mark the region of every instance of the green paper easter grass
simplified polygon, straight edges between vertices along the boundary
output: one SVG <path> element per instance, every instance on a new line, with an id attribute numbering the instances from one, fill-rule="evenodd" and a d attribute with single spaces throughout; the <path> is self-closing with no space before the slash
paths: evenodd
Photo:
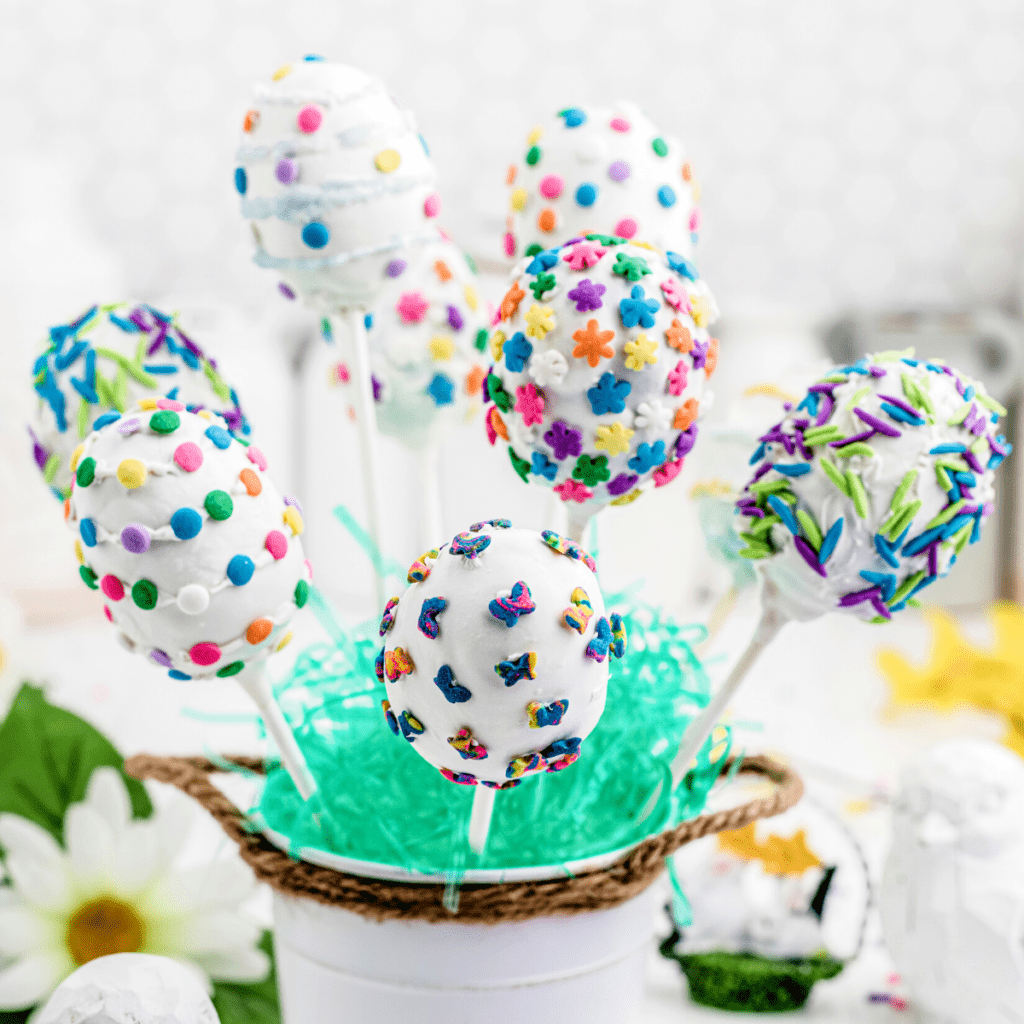
<path id="1" fill-rule="evenodd" d="M 670 764 L 686 726 L 709 701 L 710 682 L 691 646 L 703 638 L 703 627 L 678 625 L 659 610 L 619 594 L 607 597 L 607 606 L 623 614 L 629 639 L 626 658 L 612 661 L 606 712 L 584 745 L 582 759 L 563 772 L 543 774 L 498 795 L 487 850 L 478 858 L 468 852 L 466 835 L 474 789 L 450 783 L 387 728 L 380 706 L 387 693 L 375 676 L 374 659 L 380 646 L 375 622 L 349 632 L 314 589 L 310 601 L 333 642 L 318 643 L 302 652 L 278 694 L 319 786 L 333 841 L 328 841 L 282 769 L 272 768 L 254 813 L 256 821 L 286 838 L 293 852 L 308 848 L 424 874 L 457 876 L 467 869 L 506 869 L 565 864 L 626 848 L 701 812 L 729 749 L 729 735 L 718 734 L 701 752 L 696 766 L 672 794 Z"/>

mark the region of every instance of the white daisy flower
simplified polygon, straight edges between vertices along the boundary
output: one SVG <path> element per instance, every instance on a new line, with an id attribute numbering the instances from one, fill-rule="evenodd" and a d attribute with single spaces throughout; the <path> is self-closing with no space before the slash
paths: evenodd
<path id="1" fill-rule="evenodd" d="M 557 386 L 562 383 L 568 371 L 568 364 L 564 354 L 554 349 L 534 353 L 530 358 L 527 371 L 539 387 L 551 385 Z"/>
<path id="2" fill-rule="evenodd" d="M 99 768 L 92 774 L 85 801 L 67 808 L 64 823 L 64 849 L 41 826 L 14 814 L 0 814 L 0 845 L 6 852 L 4 864 L 10 885 L 0 888 L 0 1010 L 26 1009 L 40 1003 L 79 966 L 105 955 L 140 952 L 166 956 L 195 968 L 208 984 L 211 979 L 245 983 L 263 979 L 270 967 L 266 955 L 256 947 L 263 928 L 240 907 L 256 887 L 251 871 L 237 858 L 178 870 L 173 866 L 187 836 L 191 809 L 182 801 L 173 802 L 146 820 L 132 821 L 129 797 L 120 775 L 113 768 Z"/>

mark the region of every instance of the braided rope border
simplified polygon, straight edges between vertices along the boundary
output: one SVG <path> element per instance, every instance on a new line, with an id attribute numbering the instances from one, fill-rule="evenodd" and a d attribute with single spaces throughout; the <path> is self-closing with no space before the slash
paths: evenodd
<path id="1" fill-rule="evenodd" d="M 744 757 L 737 771 L 767 778 L 778 786 L 772 795 L 681 823 L 675 829 L 649 837 L 611 866 L 572 877 L 538 881 L 460 885 L 457 915 L 443 905 L 445 885 L 395 882 L 366 878 L 294 859 L 252 830 L 248 818 L 209 778 L 225 768 L 202 757 L 169 757 L 141 754 L 126 760 L 125 767 L 130 776 L 171 784 L 200 804 L 232 839 L 258 878 L 284 896 L 308 898 L 324 905 L 342 908 L 373 920 L 421 919 L 432 923 L 453 921 L 481 924 L 522 921 L 541 916 L 565 916 L 613 908 L 633 898 L 651 885 L 663 870 L 665 858 L 689 842 L 717 832 L 741 828 L 754 821 L 780 814 L 797 803 L 805 790 L 795 771 L 763 755 Z M 262 758 L 231 757 L 223 759 L 240 769 L 260 773 L 265 770 Z M 724 763 L 723 774 L 730 770 L 731 762 Z"/>

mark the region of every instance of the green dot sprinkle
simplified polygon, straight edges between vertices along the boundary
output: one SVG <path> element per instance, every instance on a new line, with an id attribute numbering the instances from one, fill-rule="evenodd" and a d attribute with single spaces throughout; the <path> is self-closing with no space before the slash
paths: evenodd
<path id="1" fill-rule="evenodd" d="M 93 481 L 95 477 L 96 462 L 92 457 L 88 457 L 79 464 L 76 474 L 76 482 L 79 487 L 88 487 Z"/>
<path id="2" fill-rule="evenodd" d="M 241 660 L 228 664 L 216 672 L 217 677 L 224 678 L 236 675 L 244 669 L 244 664 Z"/>
<path id="3" fill-rule="evenodd" d="M 212 519 L 220 521 L 227 520 L 233 514 L 233 500 L 227 492 L 220 490 L 215 490 L 208 493 L 204 501 L 204 507 Z"/>
<path id="4" fill-rule="evenodd" d="M 180 418 L 178 414 L 171 410 L 162 410 L 152 415 L 149 422 L 150 427 L 155 433 L 162 434 L 168 434 L 172 433 L 178 429 L 180 425 Z"/>
<path id="5" fill-rule="evenodd" d="M 538 146 L 534 145 L 529 150 L 526 155 L 526 163 L 531 166 L 537 165 L 541 157 L 541 150 Z"/>
<path id="6" fill-rule="evenodd" d="M 94 590 L 98 589 L 97 575 L 89 566 L 83 565 L 79 567 L 79 572 L 82 579 L 89 588 Z"/>
<path id="7" fill-rule="evenodd" d="M 308 599 L 309 593 L 309 583 L 305 580 L 300 580 L 295 587 L 294 596 L 295 603 L 298 608 L 303 608 Z"/>
<path id="8" fill-rule="evenodd" d="M 657 137 L 652 142 L 652 148 L 656 155 L 660 157 L 665 157 L 668 153 L 668 147 L 664 139 Z"/>
<path id="9" fill-rule="evenodd" d="M 135 583 L 132 589 L 131 593 L 133 601 L 140 609 L 147 610 L 151 610 L 156 607 L 158 596 L 158 587 L 151 581 L 143 579 Z"/>

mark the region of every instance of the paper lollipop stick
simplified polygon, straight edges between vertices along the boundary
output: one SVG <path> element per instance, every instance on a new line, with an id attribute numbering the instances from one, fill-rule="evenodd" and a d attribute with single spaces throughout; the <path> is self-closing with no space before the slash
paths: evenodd
<path id="1" fill-rule="evenodd" d="M 995 510 L 994 472 L 1011 449 L 1004 436 L 995 432 L 1004 408 L 986 394 L 985 388 L 939 361 L 918 361 L 911 350 L 877 354 L 837 369 L 810 387 L 804 399 L 764 435 L 750 462 L 757 469 L 737 503 L 746 555 L 756 562 L 765 580 L 765 613 L 755 637 L 726 684 L 687 733 L 672 769 L 678 779 L 760 653 L 787 619 L 809 620 L 835 609 L 873 623 L 886 623 L 935 580 L 948 574 L 965 547 L 979 539 L 983 521 Z"/>
<path id="2" fill-rule="evenodd" d="M 263 669 L 265 658 L 290 642 L 289 622 L 308 599 L 311 569 L 302 552 L 303 517 L 295 499 L 282 499 L 266 472 L 268 463 L 259 448 L 241 443 L 226 428 L 224 420 L 208 412 L 190 413 L 178 402 L 145 398 L 132 411 L 106 414 L 72 457 L 76 480 L 67 507 L 68 524 L 79 534 L 76 546 L 83 581 L 106 597 L 105 612 L 126 648 L 147 657 L 177 680 L 236 677 L 256 702 L 299 791 L 307 799 L 315 790 L 313 779 L 273 697 Z"/>
<path id="3" fill-rule="evenodd" d="M 410 567 L 410 589 L 388 602 L 380 630 L 385 642 L 377 661 L 378 675 L 388 691 L 383 707 L 388 726 L 453 783 L 477 787 L 469 827 L 470 846 L 478 854 L 485 849 L 496 790 L 512 788 L 536 773 L 563 770 L 579 758 L 583 742 L 596 725 L 604 709 L 610 657 L 624 654 L 625 636 L 620 616 L 607 618 L 592 559 L 576 545 L 553 533 L 512 528 L 506 519 L 476 524 Z"/>

